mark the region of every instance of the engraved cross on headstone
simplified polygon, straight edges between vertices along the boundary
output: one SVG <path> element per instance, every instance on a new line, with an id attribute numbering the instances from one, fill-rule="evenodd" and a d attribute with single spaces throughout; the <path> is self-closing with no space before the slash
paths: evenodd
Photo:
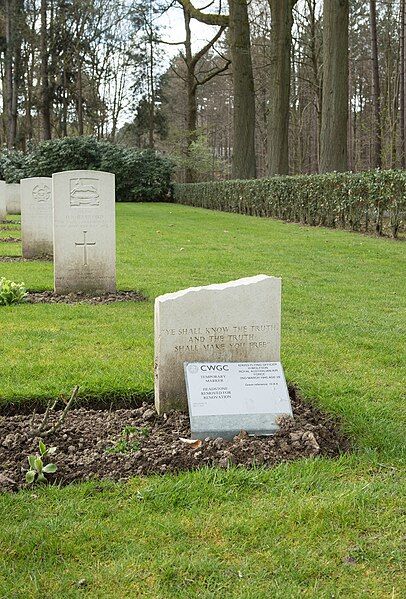
<path id="1" fill-rule="evenodd" d="M 87 232 L 85 229 L 83 232 L 83 242 L 75 242 L 75 246 L 82 246 L 83 248 L 83 264 L 84 266 L 88 266 L 87 257 L 88 259 L 87 252 L 87 247 L 91 246 L 95 246 L 97 244 L 94 242 L 87 242 L 86 240 L 86 236 Z"/>

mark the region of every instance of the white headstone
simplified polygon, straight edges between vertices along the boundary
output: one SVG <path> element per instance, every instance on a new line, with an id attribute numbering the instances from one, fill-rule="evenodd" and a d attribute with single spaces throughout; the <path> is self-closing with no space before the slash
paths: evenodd
<path id="1" fill-rule="evenodd" d="M 22 179 L 20 184 L 21 198 L 21 223 L 22 245 L 22 253 L 24 258 L 40 257 L 46 255 L 52 255 L 53 251 L 53 227 L 52 204 L 52 178 L 42 177 Z"/>
<path id="2" fill-rule="evenodd" d="M 183 366 L 185 362 L 229 362 L 280 361 L 281 285 L 281 278 L 259 275 L 222 284 L 191 288 L 157 297 L 155 301 L 155 404 L 159 414 L 174 409 L 187 409 L 187 398 Z"/>
<path id="3" fill-rule="evenodd" d="M 281 362 L 253 362 L 209 363 L 185 363 L 190 422 L 192 438 L 220 437 L 225 438 L 232 438 L 242 430 L 255 435 L 272 435 L 279 427 L 278 419 L 282 416 L 293 416 L 288 390 Z"/>
<path id="4" fill-rule="evenodd" d="M 0 220 L 5 220 L 7 212 L 6 207 L 6 182 L 4 181 L 0 181 Z"/>
<path id="5" fill-rule="evenodd" d="M 115 273 L 115 175 L 110 173 L 95 171 L 67 171 L 53 174 L 54 258 L 54 284 L 56 293 L 82 292 L 86 293 L 99 292 L 114 292 L 116 288 Z"/>
<path id="6" fill-rule="evenodd" d="M 13 183 L 11 184 L 6 184 L 6 208 L 8 214 L 21 214 L 20 183 Z"/>

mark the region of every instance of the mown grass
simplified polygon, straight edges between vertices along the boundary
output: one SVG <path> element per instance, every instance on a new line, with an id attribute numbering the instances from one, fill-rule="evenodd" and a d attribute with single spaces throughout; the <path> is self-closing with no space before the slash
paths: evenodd
<path id="1" fill-rule="evenodd" d="M 406 530 L 404 461 L 406 416 L 404 390 L 405 370 L 405 247 L 402 243 L 343 232 L 171 205 L 118 205 L 118 284 L 121 289 L 139 289 L 150 298 L 148 302 L 105 306 L 27 305 L 0 309 L 0 395 L 2 403 L 19 402 L 67 393 L 74 384 L 81 384 L 82 396 L 147 395 L 153 388 L 153 298 L 158 294 L 193 285 L 225 281 L 262 272 L 283 277 L 283 361 L 288 379 L 326 410 L 341 416 L 354 444 L 354 452 L 335 461 L 319 460 L 282 465 L 271 471 L 208 471 L 134 481 L 123 485 L 78 485 L 63 489 L 40 489 L 0 498 L 0 597 L 244 597 L 403 597 L 406 587 L 402 566 Z M 0 263 L 0 275 L 17 280 L 36 290 L 53 288 L 51 263 Z M 19 254 L 19 244 L 0 244 L 0 254 Z M 84 586 L 75 585 L 81 579 L 87 580 Z"/>

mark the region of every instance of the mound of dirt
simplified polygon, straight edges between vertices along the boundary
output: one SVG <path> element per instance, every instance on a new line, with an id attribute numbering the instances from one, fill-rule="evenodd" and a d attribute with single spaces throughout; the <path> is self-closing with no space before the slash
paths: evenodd
<path id="1" fill-rule="evenodd" d="M 250 437 L 244 431 L 229 441 L 219 438 L 193 442 L 188 442 L 190 435 L 189 420 L 187 414 L 175 411 L 160 417 L 149 403 L 143 403 L 141 407 L 132 409 L 98 410 L 81 407 L 70 411 L 61 427 L 45 439 L 46 445 L 57 448 L 52 460 L 57 466 L 57 473 L 48 475 L 49 483 L 65 484 L 92 479 L 106 479 L 122 481 L 136 475 L 146 475 L 193 470 L 208 466 L 224 468 L 234 465 L 248 468 L 259 465 L 269 467 L 280 462 L 306 457 L 321 456 L 334 457 L 348 450 L 350 446 L 335 420 L 298 398 L 294 389 L 290 389 L 294 418 L 282 420 L 279 431 L 274 436 L 260 437 Z M 39 438 L 29 437 L 32 415 L 0 416 L 0 491 L 16 491 L 27 486 L 25 482 L 25 473 L 28 467 L 27 457 L 37 451 Z M 38 426 L 42 417 L 40 413 L 34 417 L 34 425 Z M 61 412 L 54 412 L 51 423 L 57 419 Z"/>

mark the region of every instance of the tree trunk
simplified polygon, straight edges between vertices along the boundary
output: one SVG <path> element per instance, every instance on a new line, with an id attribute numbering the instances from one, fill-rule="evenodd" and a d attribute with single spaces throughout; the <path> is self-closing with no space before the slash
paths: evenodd
<path id="1" fill-rule="evenodd" d="M 155 93 L 154 70 L 154 59 L 153 36 L 152 24 L 149 34 L 149 77 L 150 81 L 149 108 L 149 136 L 148 147 L 153 150 L 154 147 L 155 112 Z"/>
<path id="2" fill-rule="evenodd" d="M 84 133 L 83 110 L 83 95 L 82 72 L 82 61 L 80 55 L 78 57 L 78 65 L 77 88 L 77 93 L 78 97 L 77 102 L 77 107 L 78 129 L 78 133 L 81 137 Z"/>
<path id="3" fill-rule="evenodd" d="M 14 84 L 14 72 L 13 65 L 15 53 L 14 54 L 15 24 L 15 0 L 5 0 L 5 36 L 6 40 L 5 57 L 5 88 L 4 92 L 5 98 L 7 141 L 7 145 L 8 149 L 12 149 L 15 145 L 16 139 L 16 123 L 13 112 Z"/>
<path id="4" fill-rule="evenodd" d="M 269 0 L 272 21 L 271 36 L 271 57 L 269 107 L 268 151 L 269 175 L 288 174 L 289 170 L 288 141 L 290 104 L 291 56 L 291 32 L 293 21 L 292 10 L 296 0 Z"/>
<path id="5" fill-rule="evenodd" d="M 323 13 L 323 85 L 320 172 L 343 171 L 347 170 L 347 138 L 348 132 L 347 128 L 348 114 L 348 36 L 349 4 L 348 0 L 324 0 Z"/>
<path id="6" fill-rule="evenodd" d="M 400 121 L 401 159 L 401 167 L 406 169 L 406 147 L 405 124 L 405 0 L 401 0 L 401 12 L 400 35 L 400 97 L 399 101 L 400 105 Z"/>
<path id="7" fill-rule="evenodd" d="M 41 56 L 41 105 L 42 127 L 42 136 L 45 141 L 51 139 L 51 121 L 50 98 L 49 82 L 48 61 L 47 26 L 47 0 L 41 0 L 41 27 L 40 34 Z"/>
<path id="8" fill-rule="evenodd" d="M 377 35 L 376 10 L 376 0 L 370 0 L 370 22 L 371 44 L 372 71 L 373 93 L 373 101 L 375 125 L 373 160 L 373 166 L 376 168 L 382 168 L 382 163 L 381 118 L 381 110 L 380 105 L 381 101 L 378 54 Z"/>
<path id="9" fill-rule="evenodd" d="M 186 155 L 190 158 L 190 151 L 192 143 L 197 139 L 197 88 L 195 78 L 195 68 L 196 64 L 193 59 L 191 38 L 190 19 L 190 13 L 184 8 L 184 17 L 186 38 L 185 43 L 185 55 L 187 71 L 186 78 L 187 104 L 187 124 Z M 188 184 L 194 181 L 194 172 L 192 168 L 188 166 L 185 173 L 185 180 Z"/>
<path id="10" fill-rule="evenodd" d="M 229 11 L 230 46 L 233 74 L 234 107 L 233 118 L 233 149 L 232 172 L 233 178 L 248 179 L 256 177 L 255 138 L 255 104 L 254 83 L 252 66 L 250 36 L 247 5 L 246 0 L 231 0 L 229 4 Z"/>

